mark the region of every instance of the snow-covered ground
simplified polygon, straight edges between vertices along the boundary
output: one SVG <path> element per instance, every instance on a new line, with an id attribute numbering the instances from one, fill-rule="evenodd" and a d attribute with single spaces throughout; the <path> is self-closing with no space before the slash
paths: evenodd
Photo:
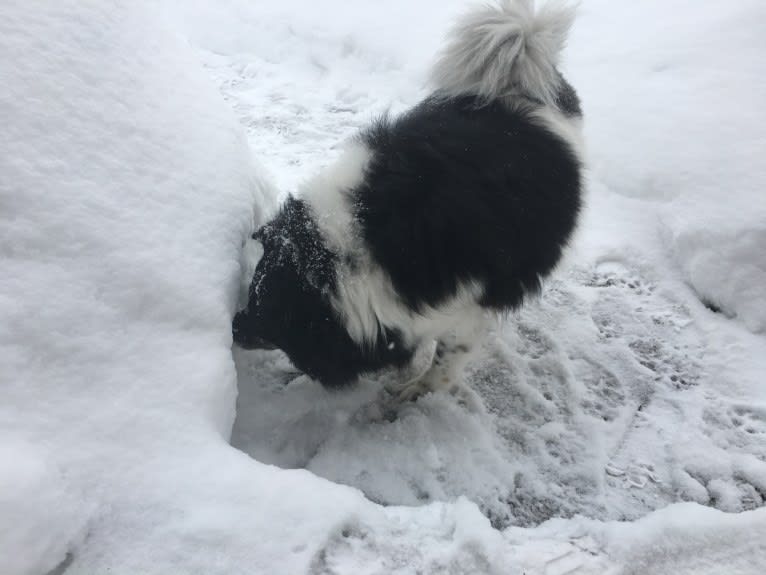
<path id="1" fill-rule="evenodd" d="M 764 3 L 758 0 L 725 3 L 712 0 L 583 0 L 563 68 L 583 99 L 590 159 L 588 206 L 574 248 L 540 298 L 503 323 L 467 376 L 485 408 L 471 411 L 450 395 L 432 394 L 391 414 L 380 409 L 379 386 L 372 378 L 350 392 L 330 393 L 294 371 L 279 352 L 231 352 L 230 323 L 243 273 L 242 240 L 283 195 L 335 157 L 338 144 L 380 111 L 405 109 L 425 93 L 426 70 L 452 17 L 467 6 L 462 0 L 251 1 L 6 0 L 0 22 L 0 362 L 0 574 L 191 573 L 379 574 L 763 573 L 766 559 L 766 166 Z"/>

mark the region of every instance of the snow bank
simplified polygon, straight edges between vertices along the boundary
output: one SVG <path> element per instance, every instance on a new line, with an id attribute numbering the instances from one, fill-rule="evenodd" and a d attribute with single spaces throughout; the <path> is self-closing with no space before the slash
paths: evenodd
<path id="1" fill-rule="evenodd" d="M 0 565 L 3 573 L 16 574 L 44 573 L 54 568 L 74 545 L 81 543 L 85 525 L 83 516 L 88 514 L 87 505 L 52 462 L 50 454 L 42 452 L 40 445 L 19 441 L 12 441 L 6 435 L 0 443 Z"/>
<path id="2" fill-rule="evenodd" d="M 766 77 L 762 57 L 766 45 L 761 24 L 766 20 L 766 5 L 757 0 L 744 0 L 731 4 L 690 0 L 627 2 L 588 0 L 582 4 L 581 17 L 574 31 L 569 68 L 583 98 L 587 119 L 586 137 L 592 151 L 593 171 L 613 192 L 644 200 L 642 209 L 655 215 L 665 248 L 701 299 L 740 319 L 751 331 L 762 332 L 766 327 L 766 202 L 763 198 L 766 185 L 766 132 L 761 103 L 766 100 Z"/>
<path id="3" fill-rule="evenodd" d="M 677 575 L 754 575 L 761 572 L 766 560 L 766 545 L 764 541 L 766 526 L 766 509 L 738 514 L 729 514 L 688 503 L 680 503 L 656 512 L 634 522 L 597 522 L 581 518 L 570 520 L 552 520 L 534 529 L 511 528 L 504 532 L 505 541 L 513 545 L 505 557 L 506 561 L 519 567 L 519 573 L 539 575 L 574 573 L 588 575 Z"/>
<path id="4" fill-rule="evenodd" d="M 4 125 L 0 139 L 0 250 L 3 272 L 0 282 L 0 436 L 5 444 L 0 452 L 0 545 L 3 575 L 47 572 L 70 555 L 68 573 L 121 572 L 233 572 L 219 561 L 229 550 L 250 566 L 275 564 L 277 556 L 292 573 L 291 555 L 307 563 L 317 540 L 362 498 L 351 490 L 328 487 L 319 501 L 309 493 L 324 483 L 303 473 L 286 473 L 276 482 L 274 471 L 250 460 L 226 444 L 234 415 L 235 373 L 230 350 L 230 324 L 240 276 L 239 252 L 265 187 L 255 176 L 241 131 L 186 45 L 157 19 L 150 2 L 21 2 L 6 3 L 0 33 L 4 90 L 0 96 Z M 305 542 L 303 550 L 277 543 L 267 550 L 250 539 L 281 531 L 263 511 L 270 504 L 280 507 L 279 517 Z M 306 487 L 283 506 L 295 483 Z M 235 526 L 248 534 L 227 543 Z"/>
<path id="5" fill-rule="evenodd" d="M 607 541 L 606 546 L 611 557 L 620 557 L 626 568 L 621 572 L 626 575 L 652 573 L 672 573 L 676 575 L 716 575 L 722 573 L 733 575 L 756 573 L 766 565 L 766 509 L 736 515 L 732 515 L 690 504 L 678 504 L 657 512 L 632 524 L 612 524 L 604 527 L 602 537 Z"/>

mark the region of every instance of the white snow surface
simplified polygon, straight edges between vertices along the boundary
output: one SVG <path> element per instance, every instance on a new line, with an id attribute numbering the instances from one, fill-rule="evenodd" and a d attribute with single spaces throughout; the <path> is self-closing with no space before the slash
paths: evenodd
<path id="1" fill-rule="evenodd" d="M 766 563 L 766 205 L 764 201 L 766 130 L 761 107 L 766 98 L 762 2 L 584 0 L 565 57 L 565 72 L 583 99 L 590 159 L 587 208 L 574 247 L 541 297 L 504 322 L 466 378 L 484 407 L 471 411 L 450 395 L 431 394 L 390 414 L 380 400 L 380 383 L 371 377 L 349 392 L 331 393 L 293 371 L 280 352 L 231 352 L 230 322 L 248 265 L 242 249 L 248 233 L 284 195 L 338 155 L 338 144 L 382 110 L 402 110 L 426 93 L 425 74 L 451 18 L 467 6 L 463 1 L 283 1 L 6 0 L 0 22 L 0 369 L 0 571 L 3 575 L 199 573 L 330 574 L 446 573 L 539 574 L 761 574 Z"/>

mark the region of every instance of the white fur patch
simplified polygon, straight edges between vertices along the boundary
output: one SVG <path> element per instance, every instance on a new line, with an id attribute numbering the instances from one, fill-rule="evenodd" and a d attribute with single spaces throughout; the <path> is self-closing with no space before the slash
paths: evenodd
<path id="1" fill-rule="evenodd" d="M 473 324 L 486 313 L 478 303 L 485 289 L 477 281 L 462 284 L 454 296 L 439 306 L 426 306 L 419 312 L 415 312 L 400 299 L 388 275 L 366 256 L 362 261 L 357 260 L 352 268 L 342 264 L 338 276 L 338 293 L 334 307 L 341 313 L 351 337 L 359 344 L 375 345 L 381 326 L 399 329 L 407 345 L 434 339 L 452 330 L 455 326 Z"/>
<path id="2" fill-rule="evenodd" d="M 584 165 L 586 155 L 585 142 L 582 130 L 582 118 L 579 116 L 573 116 L 569 117 L 561 113 L 557 108 L 549 106 L 535 108 L 530 111 L 530 116 L 534 119 L 538 121 L 540 125 L 559 137 L 570 146 L 576 157 Z"/>
<path id="3" fill-rule="evenodd" d="M 333 164 L 302 186 L 300 195 L 310 206 L 317 223 L 330 249 L 340 254 L 352 252 L 358 249 L 358 236 L 354 231 L 349 192 L 363 181 L 366 168 L 371 158 L 371 152 L 363 143 L 355 141 L 348 144 L 339 159 Z"/>

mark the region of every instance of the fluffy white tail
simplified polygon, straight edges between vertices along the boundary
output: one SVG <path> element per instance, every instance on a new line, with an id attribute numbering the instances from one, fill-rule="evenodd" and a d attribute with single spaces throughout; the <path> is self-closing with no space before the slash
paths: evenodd
<path id="1" fill-rule="evenodd" d="M 479 95 L 491 99 L 523 94 L 551 105 L 555 100 L 561 78 L 556 67 L 575 15 L 576 6 L 559 1 L 549 1 L 535 11 L 534 0 L 500 0 L 499 4 L 484 6 L 465 15 L 452 30 L 447 45 L 433 70 L 432 79 L 437 89 L 450 95 L 465 94 Z"/>

